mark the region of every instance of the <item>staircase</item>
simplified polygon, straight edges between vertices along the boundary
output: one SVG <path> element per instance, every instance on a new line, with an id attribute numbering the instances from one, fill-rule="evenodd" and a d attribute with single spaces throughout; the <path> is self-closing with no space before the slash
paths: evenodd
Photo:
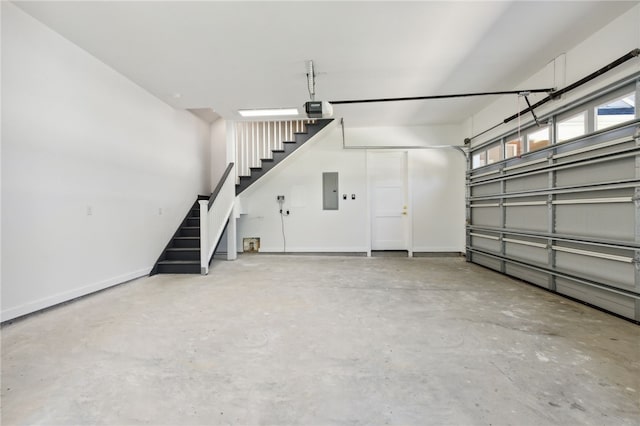
<path id="1" fill-rule="evenodd" d="M 253 128 L 252 137 L 243 136 L 242 149 L 238 148 L 238 160 L 245 165 L 239 168 L 234 168 L 234 163 L 230 163 L 217 187 L 210 196 L 200 195 L 191 207 L 181 224 L 165 248 L 149 275 L 164 273 L 171 274 L 207 274 L 210 260 L 229 220 L 235 220 L 229 216 L 234 203 L 233 177 L 236 176 L 235 194 L 236 196 L 258 180 L 328 125 L 334 119 L 319 119 L 302 126 L 300 121 L 293 124 L 304 131 L 294 132 L 290 121 L 286 126 L 288 131 L 282 133 L 278 123 L 252 123 Z M 218 218 L 204 226 L 201 233 L 200 217 L 201 213 L 200 200 L 209 200 L 207 213 L 205 202 L 203 213 L 208 220 L 215 217 L 213 202 L 223 198 L 221 202 L 229 207 L 224 212 L 218 211 Z M 284 135 L 288 138 L 292 136 L 292 140 L 279 141 L 275 145 L 270 145 L 276 135 Z M 243 173 L 238 169 L 248 171 L 249 175 L 237 177 L 235 173 Z M 201 251 L 202 245 L 209 246 L 203 257 Z M 224 186 L 224 196 L 216 198 Z M 220 224 L 214 229 L 210 223 Z M 204 241 L 201 241 L 201 235 L 205 235 Z M 266 134 L 269 141 L 264 139 Z"/>
<path id="2" fill-rule="evenodd" d="M 162 273 L 180 274 L 178 273 L 197 274 L 201 273 L 200 264 L 200 213 L 198 200 L 207 200 L 210 197 L 200 195 L 194 203 L 174 235 L 164 250 L 151 272 L 150 275 Z"/>
<path id="3" fill-rule="evenodd" d="M 296 150 L 333 121 L 333 119 L 318 119 L 311 123 L 307 123 L 303 132 L 293 132 L 293 140 L 287 141 L 283 141 L 280 149 L 270 149 L 270 157 L 259 159 L 260 166 L 256 167 L 249 167 L 249 175 L 243 175 L 239 176 L 239 181 L 236 185 L 236 195 L 238 195 L 267 173 L 288 156 Z M 237 169 L 242 171 L 242 166 Z"/>

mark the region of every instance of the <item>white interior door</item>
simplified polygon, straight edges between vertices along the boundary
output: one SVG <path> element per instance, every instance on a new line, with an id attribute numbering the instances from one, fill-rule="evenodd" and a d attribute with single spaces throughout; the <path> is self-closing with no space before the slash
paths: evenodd
<path id="1" fill-rule="evenodd" d="M 407 181 L 407 153 L 399 151 L 391 152 L 369 152 L 368 165 L 369 182 L 371 190 L 371 250 L 409 250 L 408 238 L 409 232 L 409 219 Z"/>

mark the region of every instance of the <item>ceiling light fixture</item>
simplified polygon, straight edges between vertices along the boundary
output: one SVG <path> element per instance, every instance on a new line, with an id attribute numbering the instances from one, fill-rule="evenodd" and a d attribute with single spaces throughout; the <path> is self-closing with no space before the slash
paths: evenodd
<path id="1" fill-rule="evenodd" d="M 277 108 L 275 109 L 254 109 L 238 110 L 238 113 L 243 117 L 261 117 L 284 116 L 295 116 L 300 114 L 297 108 Z"/>

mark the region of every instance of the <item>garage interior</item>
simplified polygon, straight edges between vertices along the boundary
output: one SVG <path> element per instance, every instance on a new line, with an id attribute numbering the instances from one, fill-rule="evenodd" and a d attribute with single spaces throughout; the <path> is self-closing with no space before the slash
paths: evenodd
<path id="1" fill-rule="evenodd" d="M 640 2 L 48 2 L 2 1 L 2 106 L 1 421 L 5 424 L 638 424 L 640 403 Z"/>

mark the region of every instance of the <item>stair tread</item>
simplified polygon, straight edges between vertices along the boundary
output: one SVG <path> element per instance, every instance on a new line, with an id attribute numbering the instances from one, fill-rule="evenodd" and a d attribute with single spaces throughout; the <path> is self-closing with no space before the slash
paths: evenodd
<path id="1" fill-rule="evenodd" d="M 191 265 L 200 264 L 200 261 L 194 260 L 163 260 L 158 262 L 158 264 L 166 265 L 173 264 L 180 264 Z"/>
<path id="2" fill-rule="evenodd" d="M 200 239 L 200 237 L 193 237 L 181 236 L 177 236 L 173 238 L 176 239 Z"/>
<path id="3" fill-rule="evenodd" d="M 200 249 L 201 248 L 191 247 L 170 247 L 166 249 L 168 250 L 166 251 L 199 251 Z"/>

